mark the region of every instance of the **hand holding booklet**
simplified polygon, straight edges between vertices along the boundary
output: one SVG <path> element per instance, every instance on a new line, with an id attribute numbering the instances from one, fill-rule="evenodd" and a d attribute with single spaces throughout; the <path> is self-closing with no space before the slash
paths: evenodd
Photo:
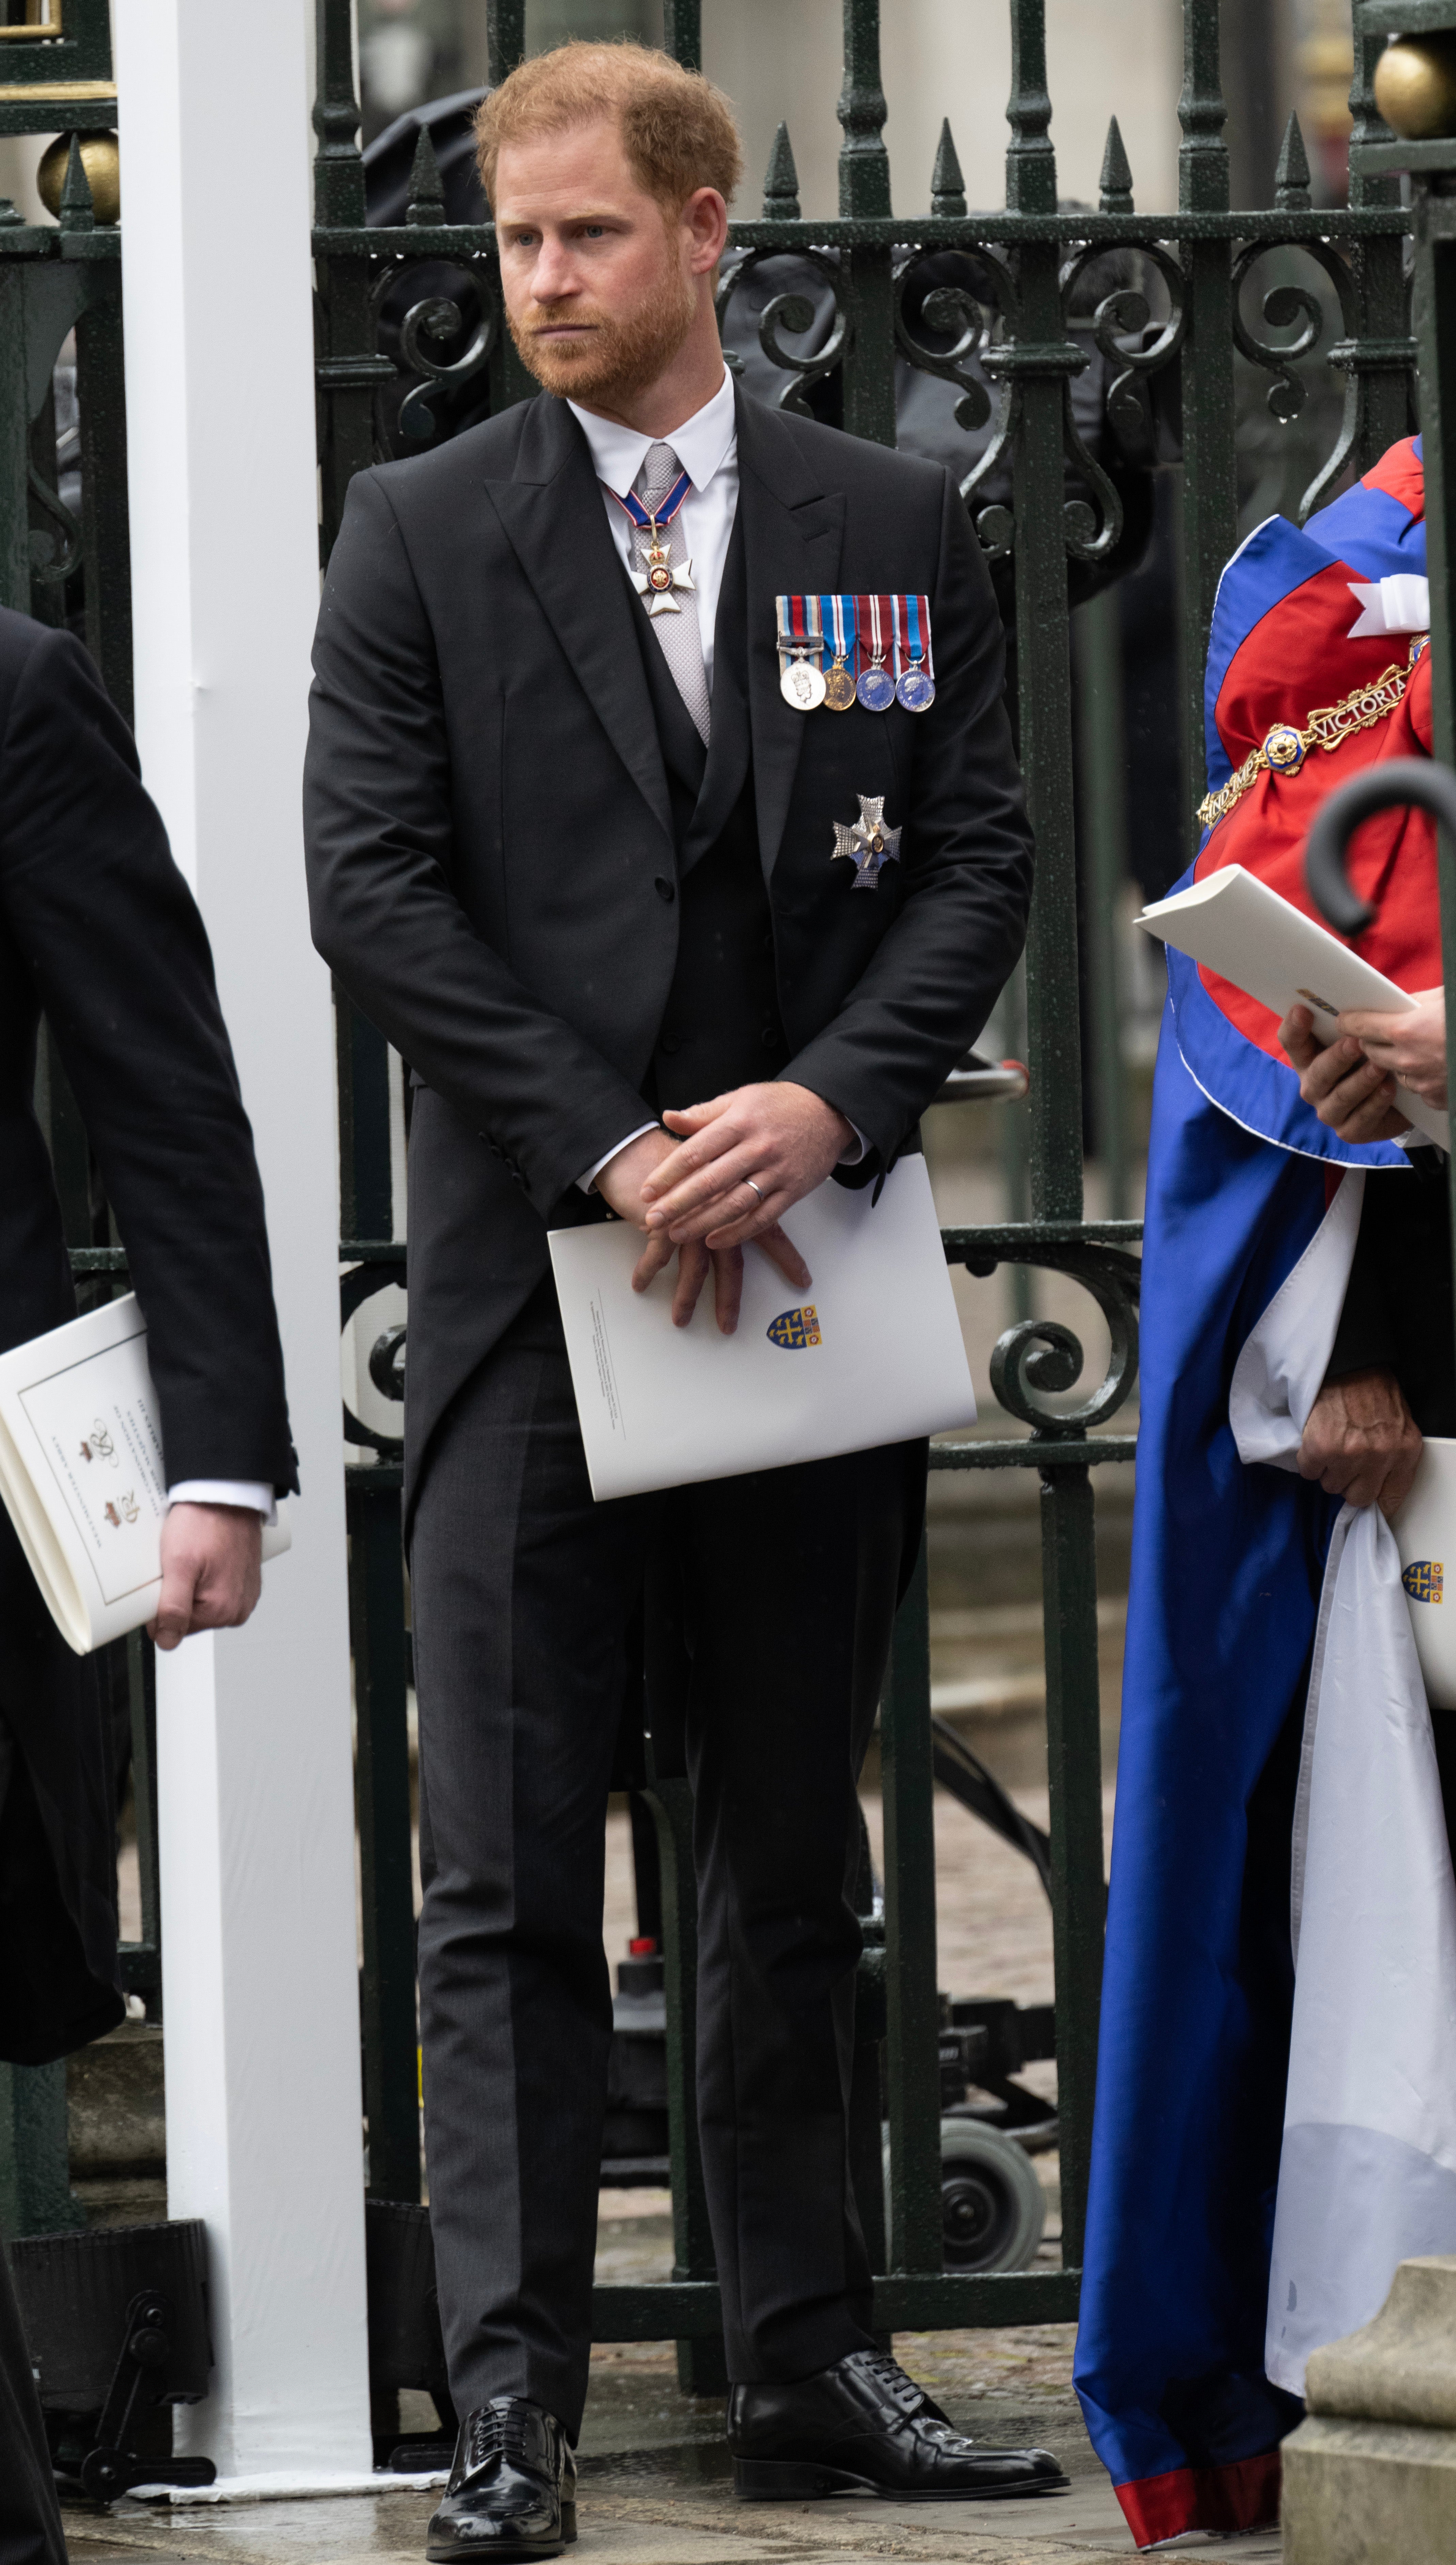
<path id="1" fill-rule="evenodd" d="M 156 1395 L 147 1361 L 145 1323 L 134 1294 L 129 1293 L 0 1356 L 0 1495 L 44 1598 L 67 1643 L 82 1656 L 152 1620 L 160 1597 L 160 1538 L 167 1489 Z M 292 1536 L 282 1520 L 262 1533 L 264 1561 L 287 1551 Z"/>
<path id="2" fill-rule="evenodd" d="M 809 1267 L 813 1283 L 799 1294 L 758 1250 L 745 1250 L 740 1313 L 735 1334 L 724 1336 L 715 1322 L 711 1280 L 688 1328 L 672 1323 L 672 1268 L 642 1294 L 630 1280 L 644 1244 L 641 1231 L 621 1222 L 550 1232 L 549 1245 L 593 1496 L 597 1501 L 829 1457 L 974 1424 L 975 1400 L 925 1159 L 908 1155 L 890 1171 L 876 1204 L 871 1187 L 854 1191 L 827 1181 L 786 1215 L 783 1226 Z"/>
<path id="3" fill-rule="evenodd" d="M 1415 1001 L 1335 935 L 1239 865 L 1221 867 L 1182 892 L 1148 905 L 1136 923 L 1228 981 L 1283 1019 L 1296 1004 L 1309 1009 L 1317 1038 L 1327 1045 L 1336 1038 L 1338 1013 L 1357 1009 L 1393 1013 L 1409 1012 Z M 1396 1105 L 1414 1127 L 1449 1150 L 1450 1116 L 1397 1084 Z"/>

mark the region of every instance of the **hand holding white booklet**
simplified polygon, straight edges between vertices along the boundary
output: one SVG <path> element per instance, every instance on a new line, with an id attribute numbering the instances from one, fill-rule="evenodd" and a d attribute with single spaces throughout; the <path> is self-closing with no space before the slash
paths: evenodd
<path id="1" fill-rule="evenodd" d="M 1296 1004 L 1309 1008 L 1317 1037 L 1325 1046 L 1335 1039 L 1337 1014 L 1353 1008 L 1392 1013 L 1410 1012 L 1415 1000 L 1353 952 L 1351 947 L 1239 865 L 1221 868 L 1183 891 L 1147 906 L 1136 923 L 1230 982 L 1283 1019 Z M 1450 1116 L 1397 1084 L 1395 1104 L 1413 1126 L 1449 1150 Z"/>
<path id="2" fill-rule="evenodd" d="M 757 1249 L 745 1250 L 742 1299 L 736 1332 L 725 1337 L 716 1324 L 711 1277 L 689 1327 L 676 1328 L 670 1315 L 675 1268 L 669 1267 L 645 1293 L 633 1292 L 630 1277 L 645 1244 L 640 1230 L 621 1222 L 551 1232 L 549 1244 L 593 1496 L 597 1501 L 833 1456 L 974 1424 L 975 1400 L 925 1159 L 913 1155 L 898 1161 L 874 1204 L 871 1187 L 853 1191 L 827 1181 L 786 1215 L 783 1225 L 811 1272 L 811 1287 L 799 1292 Z"/>
<path id="3" fill-rule="evenodd" d="M 69 1646 L 83 1656 L 153 1619 L 160 1594 L 160 1533 L 167 1503 L 158 1405 L 147 1362 L 145 1323 L 134 1294 L 129 1293 L 0 1356 L 0 1494 L 45 1601 Z M 292 1535 L 283 1519 L 262 1533 L 265 1561 L 288 1549 Z"/>

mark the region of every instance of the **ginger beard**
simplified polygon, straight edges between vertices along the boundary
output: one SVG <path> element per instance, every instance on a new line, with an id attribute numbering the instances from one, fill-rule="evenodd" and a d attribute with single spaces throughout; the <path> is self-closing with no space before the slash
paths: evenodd
<path id="1" fill-rule="evenodd" d="M 658 379 L 680 350 L 696 318 L 697 298 L 693 281 L 684 277 L 674 254 L 675 233 L 664 216 L 662 265 L 637 310 L 615 316 L 576 299 L 560 305 L 529 300 L 520 319 L 508 309 L 508 323 L 515 346 L 525 366 L 549 393 L 587 403 L 609 396 L 629 398 Z M 554 325 L 590 329 L 589 337 L 555 342 L 538 340 L 537 333 Z"/>

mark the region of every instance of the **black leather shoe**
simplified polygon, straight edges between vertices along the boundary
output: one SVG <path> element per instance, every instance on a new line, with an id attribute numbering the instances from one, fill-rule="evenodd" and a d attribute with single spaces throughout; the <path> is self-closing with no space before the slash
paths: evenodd
<path id="1" fill-rule="evenodd" d="M 468 2416 L 462 2424 L 446 2493 L 428 2526 L 426 2552 L 428 2560 L 453 2560 L 472 2553 L 503 2559 L 551 2558 L 576 2539 L 576 2469 L 564 2429 L 556 2418 L 523 2398 L 501 2397 Z"/>
<path id="2" fill-rule="evenodd" d="M 1066 2489 L 1069 2480 L 1045 2449 L 995 2450 L 980 2448 L 953 2430 L 938 2407 L 886 2354 L 859 2351 L 802 2382 L 735 2385 L 730 2392 L 727 2427 L 736 2494 L 750 2500 L 800 2500 L 857 2491 L 900 2500 L 1018 2498 Z"/>

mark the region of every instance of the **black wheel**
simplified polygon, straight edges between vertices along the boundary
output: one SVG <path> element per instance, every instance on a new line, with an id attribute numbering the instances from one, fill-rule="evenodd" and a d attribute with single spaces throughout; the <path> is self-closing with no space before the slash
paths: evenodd
<path id="1" fill-rule="evenodd" d="M 1023 2269 L 1033 2262 L 1044 2227 L 1046 2197 L 1025 2151 L 999 2131 L 972 2120 L 945 2118 L 940 2121 L 944 2268 L 980 2272 Z M 890 2158 L 887 2138 L 884 2153 L 887 2226 L 890 2214 Z"/>
<path id="2" fill-rule="evenodd" d="M 946 2120 L 941 2122 L 943 2259 L 946 2270 L 990 2271 L 1026 2268 L 1033 2261 L 1045 2222 L 1045 2193 L 1024 2151 L 1003 2134 L 970 2121 Z"/>

